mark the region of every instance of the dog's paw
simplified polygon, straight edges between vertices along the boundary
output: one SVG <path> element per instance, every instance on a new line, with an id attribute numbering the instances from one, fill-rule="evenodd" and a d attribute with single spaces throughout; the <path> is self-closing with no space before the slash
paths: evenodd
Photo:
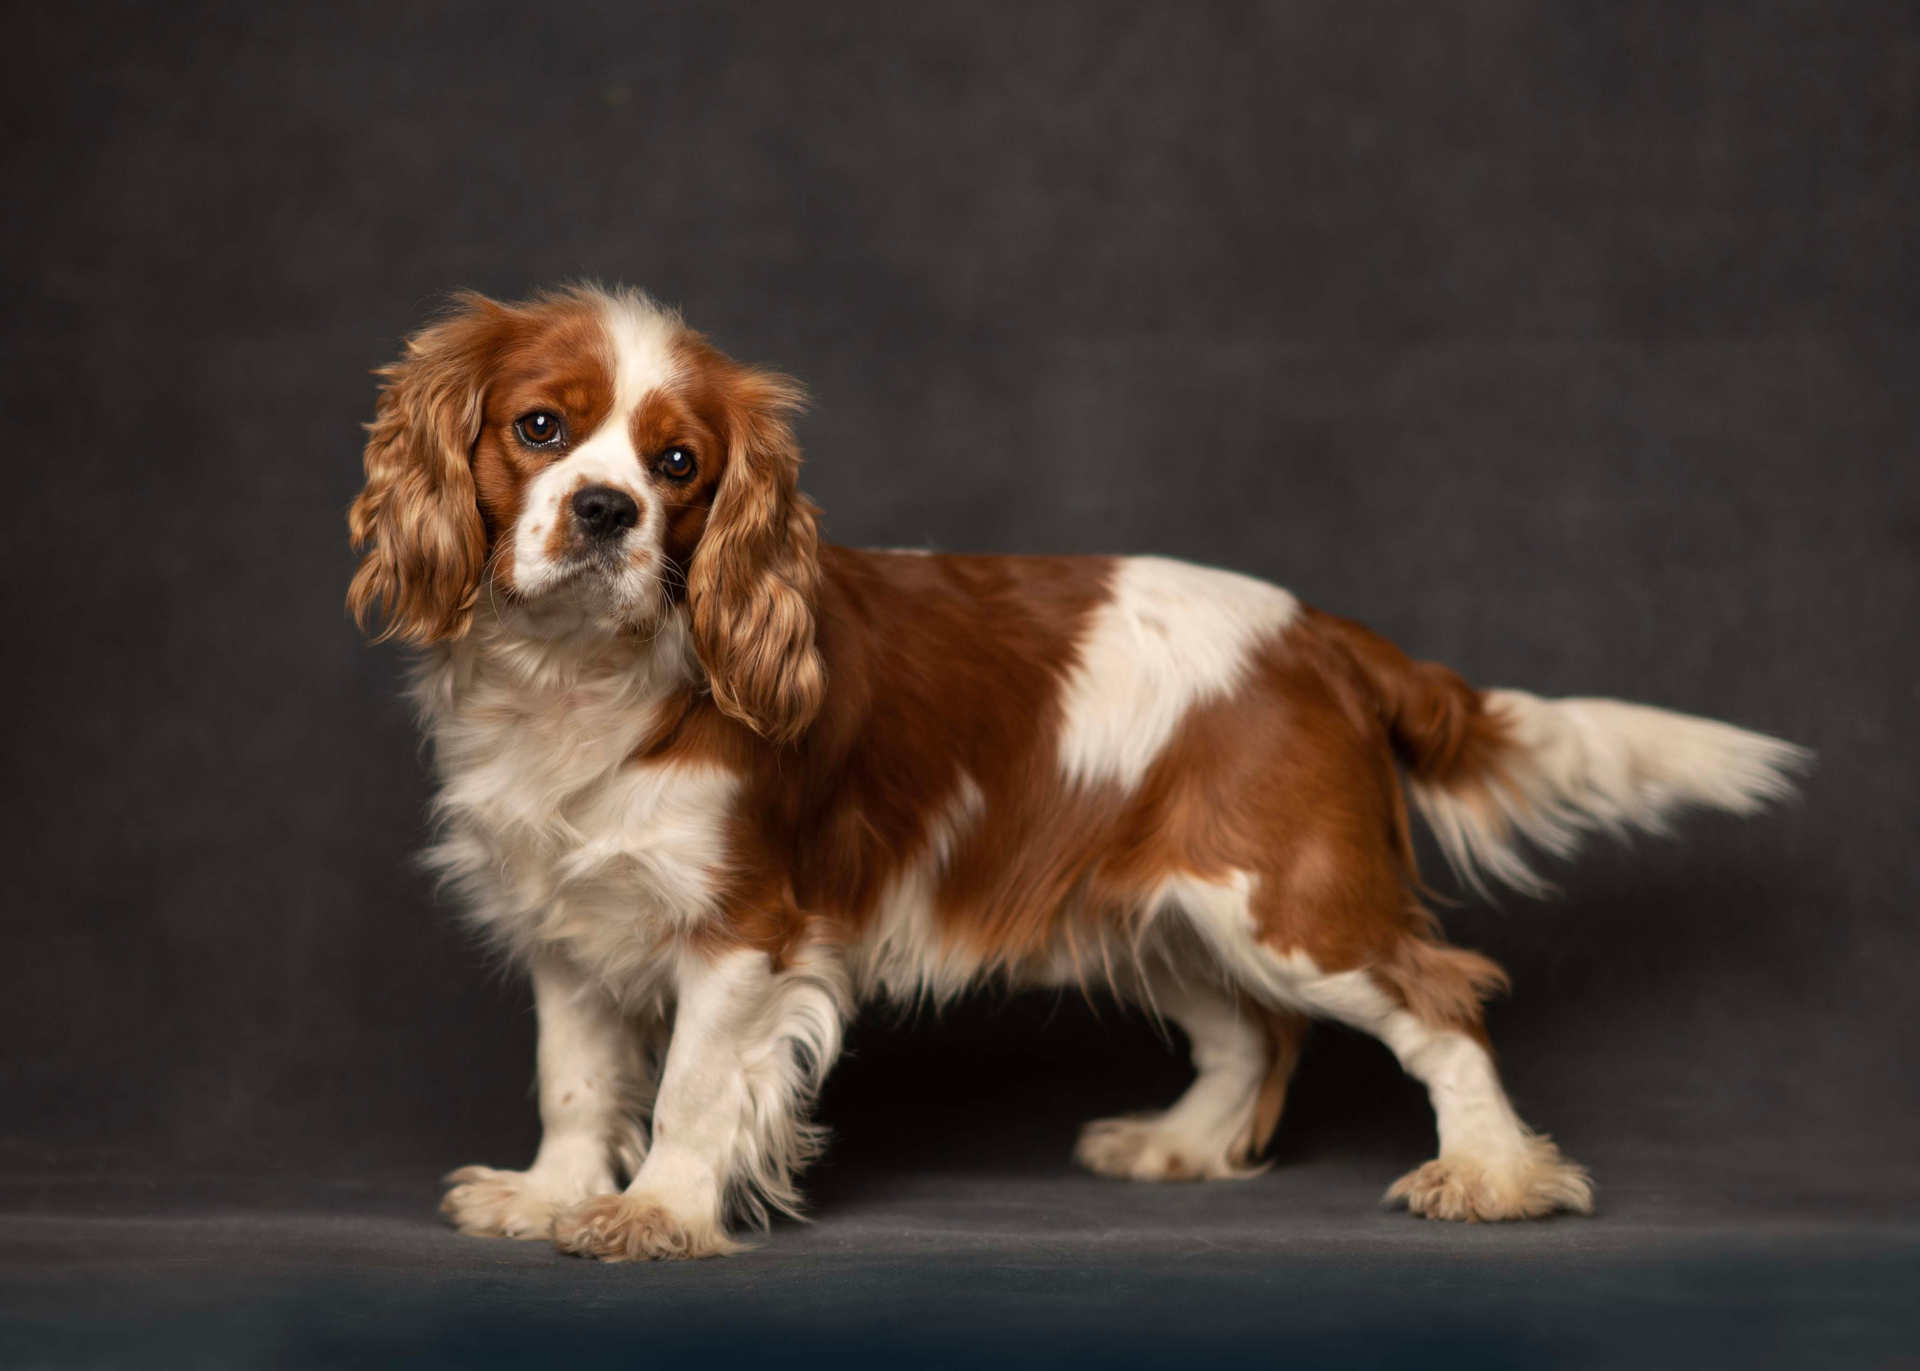
<path id="1" fill-rule="evenodd" d="M 1384 1197 L 1387 1203 L 1404 1202 L 1411 1213 L 1432 1219 L 1462 1222 L 1529 1220 L 1560 1211 L 1589 1215 L 1593 1208 L 1593 1185 L 1585 1168 L 1563 1157 L 1548 1138 L 1532 1136 L 1524 1153 L 1496 1162 L 1463 1155 L 1446 1155 L 1428 1162 L 1396 1181 Z"/>
<path id="2" fill-rule="evenodd" d="M 1257 1174 L 1265 1168 L 1247 1165 L 1239 1155 L 1242 1150 L 1239 1137 L 1199 1137 L 1169 1125 L 1164 1114 L 1137 1114 L 1088 1122 L 1083 1128 L 1074 1151 L 1074 1159 L 1089 1171 L 1102 1176 L 1143 1181 L 1180 1181 L 1246 1178 Z"/>
<path id="3" fill-rule="evenodd" d="M 476 1236 L 539 1240 L 549 1238 L 556 1211 L 579 1198 L 575 1195 L 557 1195 L 532 1173 L 497 1170 L 482 1166 L 468 1166 L 452 1172 L 445 1179 L 450 1187 L 442 1201 L 441 1210 L 462 1232 Z"/>
<path id="4" fill-rule="evenodd" d="M 559 1251 L 616 1262 L 693 1259 L 729 1254 L 744 1250 L 744 1245 L 729 1239 L 717 1221 L 710 1218 L 681 1216 L 646 1195 L 602 1195 L 560 1212 L 552 1223 L 552 1238 Z"/>

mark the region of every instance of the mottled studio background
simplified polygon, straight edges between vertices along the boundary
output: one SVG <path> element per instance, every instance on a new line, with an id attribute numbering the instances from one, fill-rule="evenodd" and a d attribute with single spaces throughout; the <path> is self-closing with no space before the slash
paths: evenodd
<path id="1" fill-rule="evenodd" d="M 1622 4 L 9 6 L 1 96 L 0 395 L 4 399 L 5 808 L 0 830 L 0 1162 L 7 1171 L 352 1173 L 524 1161 L 534 1141 L 528 996 L 492 969 L 410 865 L 429 788 L 392 650 L 365 648 L 344 617 L 345 527 L 377 365 L 455 288 L 512 296 L 575 277 L 644 285 L 737 355 L 790 369 L 812 388 L 806 482 L 835 540 L 960 550 L 1163 552 L 1268 576 L 1486 684 L 1625 696 L 1733 720 L 1817 747 L 1822 761 L 1799 805 L 1750 823 L 1716 819 L 1563 869 L 1564 901 L 1449 911 L 1448 927 L 1516 973 L 1492 1026 L 1523 1111 L 1600 1174 L 1712 1159 L 1754 1195 L 1845 1184 L 1911 1209 L 1915 1192 L 1916 752 L 1920 394 L 1920 11 L 1901 4 L 1658 3 Z M 1185 1069 L 1142 1025 L 1042 1000 L 914 1024 L 868 1021 L 825 1104 L 840 1145 L 820 1185 L 826 1212 L 876 1174 L 1060 1172 L 1080 1118 L 1169 1100 Z M 1381 1184 L 1431 1152 L 1425 1104 L 1377 1045 L 1325 1030 L 1310 1053 L 1279 1157 L 1371 1156 Z"/>

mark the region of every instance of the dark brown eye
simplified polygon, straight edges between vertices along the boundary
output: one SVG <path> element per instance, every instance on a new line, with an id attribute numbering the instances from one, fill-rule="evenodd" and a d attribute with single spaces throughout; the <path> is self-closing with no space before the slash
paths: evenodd
<path id="1" fill-rule="evenodd" d="M 521 440 L 531 446 L 548 446 L 558 441 L 562 433 L 561 421 L 554 414 L 544 411 L 536 411 L 523 416 L 516 421 L 514 427 Z"/>
<path id="2" fill-rule="evenodd" d="M 679 483 L 688 480 L 697 472 L 697 464 L 691 452 L 685 448 L 676 447 L 666 450 L 656 461 L 654 470 L 668 479 Z"/>

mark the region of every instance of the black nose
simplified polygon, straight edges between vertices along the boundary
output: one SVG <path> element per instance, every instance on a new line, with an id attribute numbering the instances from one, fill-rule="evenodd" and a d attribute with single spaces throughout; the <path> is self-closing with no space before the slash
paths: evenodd
<path id="1" fill-rule="evenodd" d="M 631 496 L 615 488 L 597 485 L 584 487 L 575 494 L 572 500 L 573 513 L 590 535 L 596 538 L 611 538 L 636 525 L 639 515 L 637 504 Z"/>

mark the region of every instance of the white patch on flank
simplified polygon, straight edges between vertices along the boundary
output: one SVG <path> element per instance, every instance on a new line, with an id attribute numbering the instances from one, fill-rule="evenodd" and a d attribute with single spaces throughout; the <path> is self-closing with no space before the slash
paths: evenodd
<path id="1" fill-rule="evenodd" d="M 1663 831 L 1676 813 L 1690 807 L 1717 808 L 1744 815 L 1792 793 L 1791 774 L 1812 761 L 1806 749 L 1724 723 L 1609 699 L 1544 699 L 1514 689 L 1486 691 L 1488 710 L 1507 721 L 1514 743 L 1492 785 L 1459 793 L 1415 781 L 1408 787 L 1455 871 L 1478 887 L 1489 876 L 1521 890 L 1542 893 L 1551 887 L 1533 872 L 1514 840 L 1520 836 L 1553 855 L 1568 856 L 1587 832 Z"/>
<path id="2" fill-rule="evenodd" d="M 963 772 L 954 793 L 931 822 L 920 852 L 905 865 L 879 899 L 867 936 L 853 952 L 853 977 L 863 994 L 878 993 L 899 1001 L 911 1001 L 924 996 L 939 1004 L 957 996 L 975 980 L 981 969 L 979 959 L 953 950 L 935 918 L 934 899 L 958 841 L 984 812 L 985 798 L 976 783 Z"/>
<path id="3" fill-rule="evenodd" d="M 1142 557 L 1119 560 L 1107 600 L 1095 611 L 1078 644 L 1079 660 L 1066 688 L 1059 762 L 1070 779 L 1084 783 L 1114 781 L 1131 788 L 1143 778 L 1191 708 L 1229 694 L 1238 684 L 1253 648 L 1293 622 L 1299 603 L 1286 591 L 1246 576 L 1166 559 Z"/>

